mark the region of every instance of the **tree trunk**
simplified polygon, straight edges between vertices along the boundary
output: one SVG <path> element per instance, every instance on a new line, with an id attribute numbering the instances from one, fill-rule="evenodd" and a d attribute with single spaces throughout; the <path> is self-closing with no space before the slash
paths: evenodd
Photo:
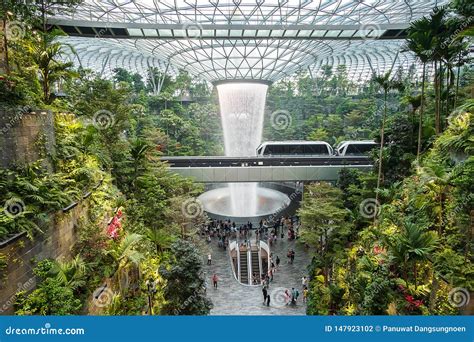
<path id="1" fill-rule="evenodd" d="M 425 83 L 426 73 L 426 63 L 423 63 L 422 78 L 422 85 L 421 98 L 419 116 L 419 123 L 418 136 L 417 157 L 417 164 L 419 161 L 420 154 L 421 152 L 422 138 L 423 124 L 424 104 Z"/>
<path id="2" fill-rule="evenodd" d="M 430 314 L 433 314 L 434 308 L 436 304 L 437 297 L 437 293 L 439 285 L 438 279 L 437 279 L 434 271 L 433 269 L 432 277 L 431 290 L 429 300 L 429 306 Z"/>
<path id="3" fill-rule="evenodd" d="M 413 265 L 414 280 L 415 290 L 416 292 L 417 288 L 417 269 L 416 260 Z"/>
<path id="4" fill-rule="evenodd" d="M 4 59 L 5 71 L 8 76 L 10 73 L 9 61 L 8 48 L 7 28 L 7 23 L 6 12 L 5 15 L 2 21 L 3 38 L 4 52 Z"/>
<path id="5" fill-rule="evenodd" d="M 435 129 L 436 135 L 440 135 L 440 99 L 441 77 L 441 66 L 438 66 L 438 62 L 436 60 L 435 63 L 435 78 L 434 82 L 435 94 Z"/>
<path id="6" fill-rule="evenodd" d="M 381 129 L 381 139 L 380 143 L 379 160 L 378 171 L 377 184 L 375 197 L 375 201 L 376 205 L 377 205 L 379 198 L 379 189 L 381 184 L 382 172 L 382 167 L 383 161 L 382 163 L 383 156 L 384 136 L 385 124 L 387 113 L 387 96 L 388 90 L 384 88 L 384 111 Z M 374 225 L 376 225 L 377 221 L 377 215 L 374 215 Z"/>
<path id="7" fill-rule="evenodd" d="M 456 78 L 455 96 L 454 101 L 454 108 L 456 108 L 457 104 L 458 93 L 459 87 L 460 69 L 461 58 L 461 54 L 460 52 L 458 59 L 457 77 Z"/>

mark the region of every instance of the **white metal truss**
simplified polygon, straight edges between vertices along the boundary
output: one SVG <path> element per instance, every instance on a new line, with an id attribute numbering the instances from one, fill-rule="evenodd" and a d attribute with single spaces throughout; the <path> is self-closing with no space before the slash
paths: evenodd
<path id="1" fill-rule="evenodd" d="M 197 76 L 210 81 L 233 79 L 246 79 L 274 81 L 309 68 L 315 75 L 323 65 L 346 65 L 350 77 L 355 81 L 369 78 L 372 71 L 383 72 L 392 66 L 406 68 L 416 62 L 410 53 L 399 53 L 403 42 L 403 30 L 414 20 L 429 13 L 435 6 L 448 2 L 432 0 L 205 0 L 85 0 L 73 14 L 56 14 L 49 22 L 65 29 L 70 36 L 62 38 L 76 48 L 81 65 L 106 73 L 118 66 L 144 74 L 152 66 L 172 74 L 182 68 Z"/>

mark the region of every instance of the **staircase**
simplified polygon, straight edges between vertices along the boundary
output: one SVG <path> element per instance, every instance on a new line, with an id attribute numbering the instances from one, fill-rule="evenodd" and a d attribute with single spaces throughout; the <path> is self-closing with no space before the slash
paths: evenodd
<path id="1" fill-rule="evenodd" d="M 244 251 L 240 251 L 240 282 L 244 284 L 249 284 L 248 273 L 248 263 L 247 252 L 246 250 Z"/>
<path id="2" fill-rule="evenodd" d="M 252 277 L 254 272 L 257 276 L 257 279 L 258 283 L 259 283 L 261 275 L 260 270 L 259 263 L 260 265 L 258 250 L 252 250 L 251 255 L 252 273 Z M 252 280 L 253 282 L 253 279 Z"/>

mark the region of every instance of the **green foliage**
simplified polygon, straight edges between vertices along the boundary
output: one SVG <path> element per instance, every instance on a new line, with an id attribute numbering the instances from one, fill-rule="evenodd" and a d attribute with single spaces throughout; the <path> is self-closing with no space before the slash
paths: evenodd
<path id="1" fill-rule="evenodd" d="M 38 288 L 28 295 L 23 291 L 16 294 L 15 311 L 16 315 L 66 315 L 77 314 L 82 307 L 82 303 L 79 299 L 74 297 L 73 290 L 68 287 L 64 287 L 60 282 L 52 278 L 48 278 L 39 285 Z"/>
<path id="2" fill-rule="evenodd" d="M 4 211 L 0 212 L 0 240 L 7 235 L 26 231 L 31 238 L 35 232 L 43 232 L 42 228 L 48 221 L 48 213 L 55 211 L 68 205 L 75 199 L 79 197 L 80 192 L 74 181 L 69 178 L 67 174 L 57 173 L 52 175 L 48 173 L 40 167 L 41 161 L 15 169 L 0 169 L 0 175 L 2 180 L 0 182 L 0 202 L 9 207 L 8 212 Z"/>
<path id="3" fill-rule="evenodd" d="M 73 280 L 77 280 L 77 270 L 72 275 L 70 271 L 79 265 L 74 261 L 67 263 L 68 267 L 62 267 L 66 272 L 63 277 L 56 273 L 59 265 L 64 266 L 67 264 L 59 264 L 46 258 L 35 267 L 34 272 L 40 282 L 36 289 L 28 295 L 26 291 L 21 291 L 16 294 L 15 311 L 16 315 L 66 315 L 77 314 L 82 307 L 82 303 L 80 299 L 76 298 L 73 291 L 74 285 L 79 285 Z"/>
<path id="4" fill-rule="evenodd" d="M 179 240 L 172 245 L 171 250 L 173 257 L 173 262 L 167 267 L 160 267 L 160 273 L 167 283 L 164 289 L 164 297 L 166 302 L 162 310 L 162 314 L 167 315 L 207 315 L 212 307 L 212 304 L 205 294 L 205 281 L 203 277 L 202 260 L 201 256 L 198 252 L 193 244 L 187 241 Z"/>

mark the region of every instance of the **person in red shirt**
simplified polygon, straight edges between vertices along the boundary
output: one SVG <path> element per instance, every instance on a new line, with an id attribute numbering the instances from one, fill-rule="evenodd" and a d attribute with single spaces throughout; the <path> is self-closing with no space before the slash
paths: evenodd
<path id="1" fill-rule="evenodd" d="M 214 273 L 212 277 L 212 280 L 214 288 L 217 289 L 218 279 L 218 278 L 217 274 Z"/>

